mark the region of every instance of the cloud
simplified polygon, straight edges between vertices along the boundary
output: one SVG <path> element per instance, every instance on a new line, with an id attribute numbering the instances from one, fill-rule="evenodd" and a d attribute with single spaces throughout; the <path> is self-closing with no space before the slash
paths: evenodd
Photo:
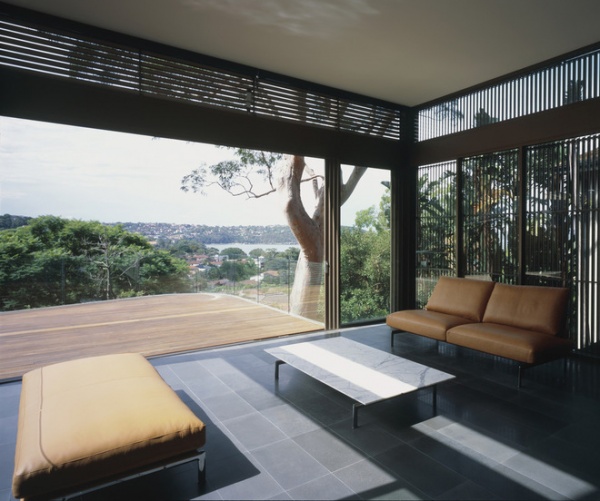
<path id="1" fill-rule="evenodd" d="M 228 151 L 211 145 L 60 125 L 0 117 L 0 178 L 1 186 L 0 201 L 2 212 L 30 216 L 46 214 L 107 222 L 128 221 L 163 222 L 220 225 L 259 224 L 285 224 L 285 219 L 274 198 L 268 197 L 259 203 L 253 203 L 232 197 L 215 188 L 208 198 L 180 191 L 181 178 L 203 163 L 214 163 L 232 154 Z"/>

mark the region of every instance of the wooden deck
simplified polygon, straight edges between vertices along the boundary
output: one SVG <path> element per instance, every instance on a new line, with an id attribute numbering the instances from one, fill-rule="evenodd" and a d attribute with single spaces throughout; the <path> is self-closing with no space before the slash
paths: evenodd
<path id="1" fill-rule="evenodd" d="M 235 296 L 204 294 L 200 293 L 153 296 L 4 313 L 0 313 L 0 380 L 15 378 L 34 368 L 66 360 L 97 355 L 122 352 L 139 352 L 146 356 L 162 355 L 323 329 L 322 324 L 289 315 L 285 313 Z"/>

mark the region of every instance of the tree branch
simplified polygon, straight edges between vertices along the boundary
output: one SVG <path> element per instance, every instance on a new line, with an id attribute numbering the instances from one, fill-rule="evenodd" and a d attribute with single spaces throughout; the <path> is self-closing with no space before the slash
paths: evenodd
<path id="1" fill-rule="evenodd" d="M 348 199 L 353 192 L 361 178 L 367 172 L 367 167 L 355 166 L 348 180 L 343 184 L 341 188 L 340 199 L 340 205 L 343 205 Z"/>

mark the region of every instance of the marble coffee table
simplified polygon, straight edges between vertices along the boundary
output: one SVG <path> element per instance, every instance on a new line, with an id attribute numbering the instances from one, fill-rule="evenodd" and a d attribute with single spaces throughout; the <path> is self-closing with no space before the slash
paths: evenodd
<path id="1" fill-rule="evenodd" d="M 296 343 L 264 350 L 276 358 L 275 367 L 275 378 L 279 380 L 279 368 L 281 364 L 288 364 L 356 401 L 353 405 L 352 412 L 353 429 L 358 426 L 358 408 L 366 406 L 428 387 L 433 387 L 433 406 L 436 413 L 436 384 L 455 378 L 455 376 L 342 337 L 333 337 L 315 341 Z"/>

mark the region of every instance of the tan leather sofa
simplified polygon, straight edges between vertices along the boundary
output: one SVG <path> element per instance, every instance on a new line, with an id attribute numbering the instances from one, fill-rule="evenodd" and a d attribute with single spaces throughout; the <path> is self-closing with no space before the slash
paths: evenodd
<path id="1" fill-rule="evenodd" d="M 198 460 L 201 479 L 204 471 L 204 456 L 200 449 L 205 443 L 205 425 L 180 399 L 145 358 L 138 354 L 118 354 L 81 359 L 52 365 L 28 372 L 23 376 L 12 489 L 15 498 L 46 499 L 82 491 L 99 484 L 108 484 L 116 479 L 162 468 L 171 464 Z"/>
<path id="2" fill-rule="evenodd" d="M 571 341 L 561 336 L 564 327 L 568 293 L 567 288 L 510 285 L 485 281 L 441 276 L 424 310 L 400 310 L 387 316 L 386 323 L 392 328 L 391 339 L 392 346 L 395 334 L 404 331 L 513 360 L 519 364 L 518 386 L 521 386 L 521 369 L 566 356 L 572 349 Z"/>

